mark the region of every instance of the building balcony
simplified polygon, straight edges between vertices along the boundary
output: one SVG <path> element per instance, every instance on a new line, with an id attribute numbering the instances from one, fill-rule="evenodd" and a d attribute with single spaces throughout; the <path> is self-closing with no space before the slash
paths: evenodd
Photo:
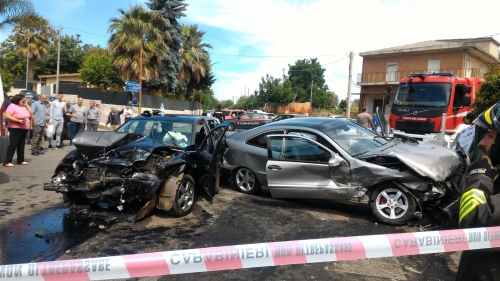
<path id="1" fill-rule="evenodd" d="M 362 86 L 374 86 L 393 85 L 397 85 L 401 79 L 409 77 L 410 74 L 417 74 L 421 73 L 425 74 L 427 73 L 450 72 L 454 73 L 456 77 L 483 77 L 485 73 L 484 73 L 479 69 L 461 69 L 437 69 L 433 71 L 425 70 L 394 71 L 390 72 L 382 72 L 362 73 L 358 73 L 357 78 L 357 85 Z"/>

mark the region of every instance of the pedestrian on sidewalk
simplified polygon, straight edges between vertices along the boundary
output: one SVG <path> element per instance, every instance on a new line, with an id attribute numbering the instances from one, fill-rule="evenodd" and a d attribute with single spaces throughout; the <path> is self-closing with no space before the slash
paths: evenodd
<path id="1" fill-rule="evenodd" d="M 108 115 L 106 123 L 106 126 L 110 125 L 110 131 L 114 131 L 120 126 L 121 122 L 121 121 L 120 117 L 122 113 L 123 115 L 124 109 L 120 110 L 122 111 L 116 111 L 116 107 L 112 105 L 110 113 Z"/>
<path id="2" fill-rule="evenodd" d="M 130 105 L 126 105 L 126 108 L 123 110 L 124 114 L 124 123 L 128 122 L 133 116 L 133 111 Z"/>
<path id="3" fill-rule="evenodd" d="M 84 106 L 83 105 L 83 98 L 79 97 L 76 105 L 71 106 L 66 115 L 71 117 L 70 143 L 69 145 L 72 145 L 73 140 L 76 135 L 81 131 L 83 130 L 83 125 L 86 120 L 87 110 L 88 109 Z"/>
<path id="4" fill-rule="evenodd" d="M 46 100 L 44 103 L 44 104 L 46 108 L 45 125 L 44 136 L 41 141 L 41 144 L 40 144 L 43 150 L 45 140 L 47 140 L 48 143 L 50 143 L 53 135 L 53 126 L 48 124 L 50 120 L 50 103 Z M 51 127 L 50 129 L 48 128 Z"/>
<path id="5" fill-rule="evenodd" d="M 367 111 L 367 108 L 365 107 L 362 108 L 362 113 L 358 114 L 357 119 L 356 117 L 356 122 L 366 128 L 370 129 L 375 130 L 375 129 L 372 117 Z"/>
<path id="6" fill-rule="evenodd" d="M 25 101 L 24 104 L 30 114 L 29 132 L 27 133 L 26 138 L 26 144 L 31 144 L 31 142 L 33 134 L 33 127 L 36 126 L 36 121 L 33 113 L 31 109 L 32 101 L 32 99 L 30 98 L 26 98 L 25 95 L 21 94 L 23 97 Z"/>
<path id="7" fill-rule="evenodd" d="M 53 124 L 54 134 L 53 139 L 57 140 L 56 141 L 56 148 L 63 148 L 61 135 L 63 131 L 64 125 L 64 117 L 67 111 L 66 104 L 63 100 L 63 94 L 58 92 L 57 99 L 51 103 L 50 112 L 50 119 L 49 124 Z M 52 141 L 49 141 L 49 148 L 53 148 Z"/>
<path id="8" fill-rule="evenodd" d="M 24 154 L 25 150 L 25 140 L 26 136 L 29 131 L 30 116 L 31 116 L 25 104 L 24 96 L 20 95 L 15 95 L 12 100 L 11 103 L 5 112 L 5 117 L 9 120 L 8 124 L 9 128 L 9 144 L 7 148 L 6 162 L 2 164 L 5 167 L 10 167 L 14 166 L 12 162 L 14 154 L 17 153 L 17 163 L 21 165 L 26 165 L 29 163 L 25 162 Z"/>
<path id="9" fill-rule="evenodd" d="M 39 101 L 34 101 L 31 106 L 32 111 L 34 115 L 36 121 L 32 128 L 33 130 L 33 134 L 31 142 L 31 153 L 33 156 L 37 156 L 40 154 L 44 154 L 43 147 L 40 146 L 41 141 L 44 136 L 45 124 L 46 111 L 46 107 L 44 103 L 47 99 L 45 94 L 42 94 Z"/>
<path id="10" fill-rule="evenodd" d="M 86 117 L 87 132 L 88 131 L 97 131 L 100 118 L 100 110 L 96 107 L 95 106 L 95 100 L 94 102 L 93 100 L 89 102 L 90 107 L 87 112 Z"/>

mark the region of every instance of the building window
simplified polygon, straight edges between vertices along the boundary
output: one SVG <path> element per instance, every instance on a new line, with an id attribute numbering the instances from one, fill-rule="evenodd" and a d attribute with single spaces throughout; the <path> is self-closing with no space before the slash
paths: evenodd
<path id="1" fill-rule="evenodd" d="M 435 58 L 433 59 L 429 59 L 428 62 L 428 68 L 427 72 L 430 73 L 439 73 L 440 71 L 440 60 L 439 58 Z"/>
<path id="2" fill-rule="evenodd" d="M 397 81 L 397 74 L 398 66 L 398 62 L 388 62 L 387 64 L 386 81 L 392 81 L 390 82 Z"/>

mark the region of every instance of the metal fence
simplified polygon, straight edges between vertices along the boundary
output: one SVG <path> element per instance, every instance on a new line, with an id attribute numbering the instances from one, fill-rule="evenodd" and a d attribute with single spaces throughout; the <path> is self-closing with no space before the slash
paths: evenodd
<path id="1" fill-rule="evenodd" d="M 137 98 L 137 93 L 132 94 L 131 92 L 101 92 L 101 88 L 80 88 L 78 83 L 66 83 L 59 85 L 59 91 L 65 94 L 74 94 L 85 99 L 94 100 L 99 100 L 104 104 L 127 105 L 131 101 Z M 199 102 L 194 102 L 182 101 L 142 94 L 142 106 L 150 108 L 160 108 L 161 103 L 163 103 L 166 110 L 176 110 L 180 111 L 187 110 L 197 110 L 199 107 Z"/>

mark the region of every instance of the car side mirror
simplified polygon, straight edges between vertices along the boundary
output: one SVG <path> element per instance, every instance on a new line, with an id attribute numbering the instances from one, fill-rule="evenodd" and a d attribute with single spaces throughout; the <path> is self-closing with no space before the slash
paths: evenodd
<path id="1" fill-rule="evenodd" d="M 197 151 L 197 147 L 196 144 L 192 144 L 194 145 L 189 145 L 184 148 L 185 152 L 195 152 Z"/>
<path id="2" fill-rule="evenodd" d="M 331 167 L 334 168 L 340 166 L 342 162 L 342 159 L 339 157 L 333 156 L 329 161 L 328 163 L 330 168 Z"/>

